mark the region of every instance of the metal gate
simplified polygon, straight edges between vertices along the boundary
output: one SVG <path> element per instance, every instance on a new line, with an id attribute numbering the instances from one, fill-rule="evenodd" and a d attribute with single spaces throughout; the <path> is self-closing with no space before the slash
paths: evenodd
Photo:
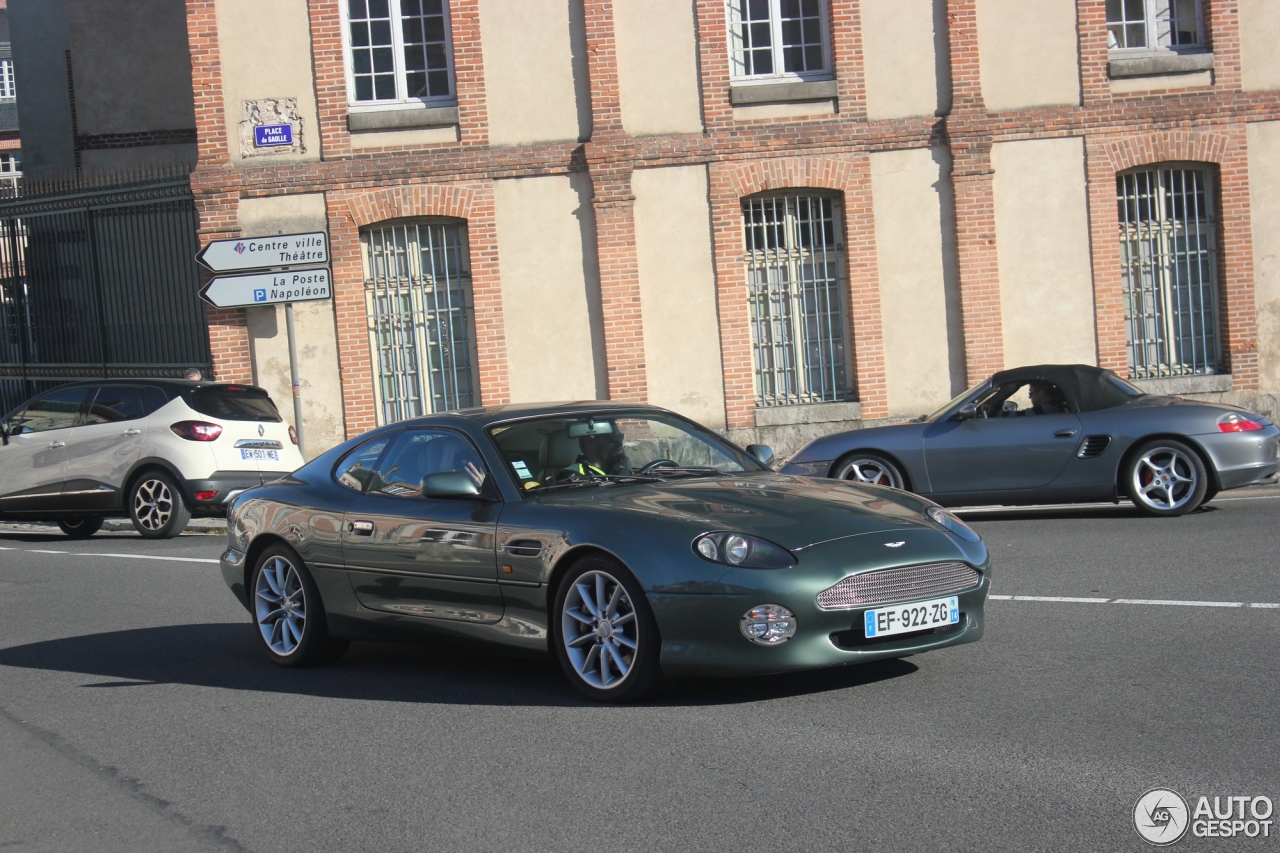
<path id="1" fill-rule="evenodd" d="M 181 377 L 186 368 L 194 366 L 211 376 L 211 359 L 204 307 L 198 296 L 200 273 L 196 262 L 198 221 L 188 177 L 174 178 L 50 193 L 33 193 L 0 203 L 0 412 L 6 412 L 36 392 L 66 381 L 114 377 Z"/>

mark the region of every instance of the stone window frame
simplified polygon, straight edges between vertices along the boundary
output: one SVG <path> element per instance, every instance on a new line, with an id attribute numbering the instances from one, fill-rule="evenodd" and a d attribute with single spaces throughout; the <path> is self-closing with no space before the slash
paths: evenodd
<path id="1" fill-rule="evenodd" d="M 449 84 L 449 95 L 433 97 L 410 97 L 406 95 L 406 71 L 404 63 L 403 27 L 399 0 L 388 0 L 397 98 L 391 99 L 358 101 L 356 97 L 351 37 L 350 0 L 339 0 L 344 73 L 349 121 L 353 129 L 385 129 L 389 127 L 410 127 L 452 123 L 457 122 L 457 83 L 455 69 L 452 17 L 449 0 L 441 0 L 444 21 L 446 61 Z M 367 113 L 384 115 L 398 111 L 421 114 L 417 120 L 406 115 L 396 118 L 388 117 L 384 120 L 374 116 L 369 116 L 370 121 L 361 121 L 360 116 Z"/>
<path id="2" fill-rule="evenodd" d="M 1199 72 L 1214 69 L 1214 57 L 1208 46 L 1204 0 L 1186 0 L 1194 5 L 1196 40 L 1192 43 L 1176 44 L 1162 43 L 1160 29 L 1162 16 L 1167 23 L 1170 4 L 1180 0 L 1107 0 L 1107 33 L 1109 68 L 1109 77 L 1116 78 Z M 1131 28 L 1141 25 L 1145 44 L 1139 47 L 1119 47 L 1112 30 L 1126 25 Z M 1128 18 L 1127 6 L 1137 3 L 1142 7 L 1142 18 Z M 1113 17 L 1118 9 L 1120 17 Z"/>
<path id="3" fill-rule="evenodd" d="M 782 37 L 782 4 L 788 0 L 757 0 L 767 3 L 771 36 L 771 49 L 774 71 L 767 74 L 746 74 L 740 72 L 740 49 L 735 48 L 735 15 L 740 14 L 735 9 L 751 0 L 724 0 L 725 23 L 727 40 L 727 57 L 731 86 L 735 91 L 754 86 L 777 84 L 790 85 L 798 90 L 802 88 L 794 85 L 834 80 L 834 60 L 832 48 L 832 31 L 829 0 L 810 0 L 818 5 L 818 18 L 821 28 L 823 67 L 819 70 L 796 72 L 778 71 L 783 65 L 783 54 L 787 47 Z M 808 94 L 801 97 L 768 98 L 769 101 L 779 100 L 809 99 L 816 96 Z M 826 97 L 825 91 L 819 97 Z"/>

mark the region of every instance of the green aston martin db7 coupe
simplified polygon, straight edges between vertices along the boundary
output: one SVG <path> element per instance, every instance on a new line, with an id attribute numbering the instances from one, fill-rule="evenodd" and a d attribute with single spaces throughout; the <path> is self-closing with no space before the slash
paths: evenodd
<path id="1" fill-rule="evenodd" d="M 225 581 L 249 611 L 266 657 L 284 667 L 334 661 L 352 640 L 404 639 L 429 634 L 459 637 L 556 657 L 575 688 L 594 700 L 633 701 L 655 693 L 664 677 L 753 675 L 897 658 L 980 639 L 990 581 L 988 552 L 977 534 L 947 511 L 915 495 L 891 488 L 778 474 L 769 469 L 772 453 L 761 445 L 741 450 L 700 425 L 661 408 L 590 402 L 468 409 L 387 425 L 333 448 L 282 480 L 242 492 L 229 507 L 229 545 L 220 562 Z"/>

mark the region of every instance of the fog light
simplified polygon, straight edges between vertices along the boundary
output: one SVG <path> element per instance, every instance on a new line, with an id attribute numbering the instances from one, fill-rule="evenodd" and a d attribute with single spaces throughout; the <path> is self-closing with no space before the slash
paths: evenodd
<path id="1" fill-rule="evenodd" d="M 745 637 L 755 643 L 768 646 L 778 645 L 785 642 L 795 635 L 797 625 L 794 614 L 783 606 L 774 604 L 764 604 L 751 609 L 741 618 L 740 629 Z"/>
<path id="2" fill-rule="evenodd" d="M 195 494 L 197 501 L 210 501 L 216 498 L 217 494 L 217 491 L 197 491 Z"/>

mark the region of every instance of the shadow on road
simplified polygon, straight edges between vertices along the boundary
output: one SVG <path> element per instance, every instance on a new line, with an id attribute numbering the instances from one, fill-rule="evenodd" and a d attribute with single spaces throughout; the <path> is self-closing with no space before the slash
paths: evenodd
<path id="1" fill-rule="evenodd" d="M 180 625 L 85 635 L 0 649 L 0 666 L 86 674 L 96 679 L 80 686 L 90 689 L 143 689 L 160 683 L 333 698 L 435 704 L 537 706 L 594 706 L 574 692 L 554 662 L 486 654 L 444 645 L 413 645 L 356 642 L 337 665 L 299 670 L 280 669 L 263 659 L 246 623 Z M 742 703 L 845 689 L 911 674 L 918 668 L 904 661 L 887 662 L 757 678 L 674 680 L 657 703 L 665 705 L 709 705 Z"/>

